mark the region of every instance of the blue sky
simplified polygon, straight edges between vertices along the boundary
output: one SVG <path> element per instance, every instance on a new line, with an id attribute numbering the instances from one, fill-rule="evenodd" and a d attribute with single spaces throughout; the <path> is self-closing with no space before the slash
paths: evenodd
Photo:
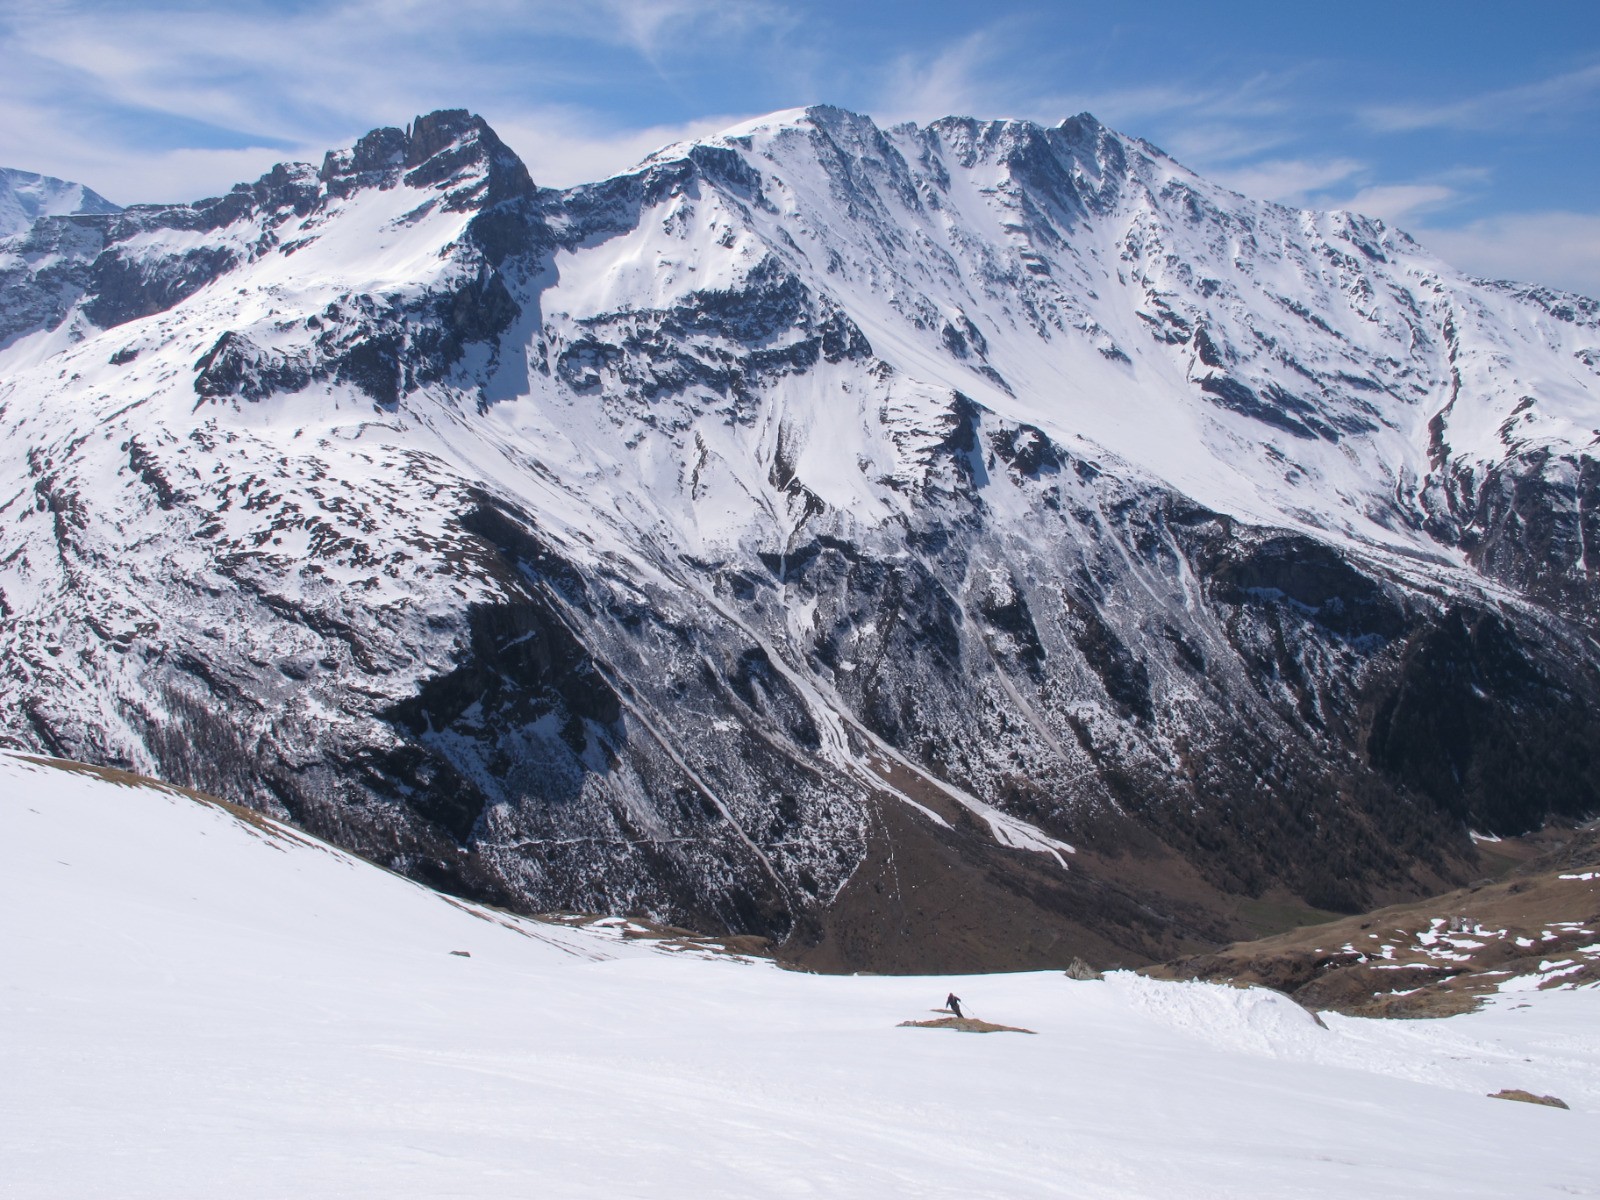
<path id="1" fill-rule="evenodd" d="M 1399 223 L 1464 268 L 1600 293 L 1600 4 L 1596 0 L 1348 2 L 1318 6 L 1248 2 L 1051 3 L 719 0 L 363 0 L 106 3 L 89 0 L 0 0 L 0 164 L 80 179 L 117 202 L 196 198 L 258 174 L 278 158 L 306 157 L 434 107 L 465 106 L 485 114 L 544 184 L 567 184 L 622 169 L 659 145 L 781 108 L 826 101 L 870 113 L 884 122 L 959 114 L 1024 117 L 1053 122 L 1085 108 L 1125 133 L 1148 138 L 1197 170 L 1249 194 L 1305 206 L 1357 208 Z"/>

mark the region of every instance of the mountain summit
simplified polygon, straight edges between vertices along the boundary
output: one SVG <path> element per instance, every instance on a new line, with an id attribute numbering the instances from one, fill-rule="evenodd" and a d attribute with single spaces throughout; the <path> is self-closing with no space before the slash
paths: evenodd
<path id="1" fill-rule="evenodd" d="M 519 908 L 624 911 L 778 938 L 791 958 L 821 967 L 919 970 L 1163 959 L 1318 909 L 1348 910 L 1461 883 L 1481 874 L 1471 833 L 1502 834 L 1600 810 L 1600 651 L 1595 648 L 1600 305 L 1579 296 L 1465 278 L 1380 221 L 1248 201 L 1083 114 L 1056 126 L 956 118 L 884 130 L 862 115 L 818 106 L 664 149 L 618 177 L 561 191 L 541 189 L 480 118 L 440 112 L 195 204 L 44 220 L 0 246 L 0 614 L 0 723 L 18 745 L 148 771 L 259 807 L 432 883 Z"/>
<path id="2" fill-rule="evenodd" d="M 99 215 L 115 213 L 118 207 L 83 185 L 39 174 L 7 168 L 0 168 L 0 240 L 25 231 L 41 217 L 82 214 Z"/>

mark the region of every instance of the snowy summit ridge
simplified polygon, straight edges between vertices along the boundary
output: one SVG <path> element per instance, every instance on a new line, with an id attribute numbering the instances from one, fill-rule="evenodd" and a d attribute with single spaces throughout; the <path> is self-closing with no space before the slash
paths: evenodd
<path id="1" fill-rule="evenodd" d="M 1240 933 L 1238 895 L 1342 910 L 1467 880 L 1476 867 L 1468 829 L 1506 833 L 1597 810 L 1596 442 L 1600 435 L 1600 305 L 1581 297 L 1465 278 L 1380 221 L 1248 201 L 1083 114 L 1054 126 L 957 118 L 884 130 L 863 115 L 817 106 L 665 149 L 614 179 L 544 190 L 479 117 L 440 112 L 199 203 L 45 220 L 0 246 L 0 449 L 12 487 L 0 501 L 0 681 L 11 739 L 58 755 L 131 765 L 267 809 L 427 880 L 520 907 L 647 911 L 686 924 L 765 933 L 816 965 L 915 969 L 1161 957 Z M 959 900 L 963 925 L 931 934 L 927 907 Z"/>
<path id="2" fill-rule="evenodd" d="M 115 213 L 119 208 L 83 185 L 35 173 L 0 167 L 0 240 L 25 231 L 42 217 L 83 214 L 100 215 Z"/>

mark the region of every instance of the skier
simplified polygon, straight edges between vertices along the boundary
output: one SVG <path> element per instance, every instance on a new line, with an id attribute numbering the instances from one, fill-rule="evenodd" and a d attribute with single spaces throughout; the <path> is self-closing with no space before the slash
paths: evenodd
<path id="1" fill-rule="evenodd" d="M 963 1017 L 960 1006 L 960 998 L 951 993 L 947 997 L 946 1006 L 958 1019 Z"/>

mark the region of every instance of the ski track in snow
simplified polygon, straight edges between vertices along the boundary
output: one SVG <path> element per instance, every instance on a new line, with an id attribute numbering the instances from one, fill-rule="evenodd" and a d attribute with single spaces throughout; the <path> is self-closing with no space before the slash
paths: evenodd
<path id="1" fill-rule="evenodd" d="M 1600 988 L 1499 996 L 1485 1012 L 1429 1022 L 1327 1018 L 1328 1029 L 1277 993 L 1115 974 L 1098 983 L 1041 973 L 960 978 L 821 977 L 783 972 L 766 963 L 678 956 L 605 930 L 542 925 L 452 901 L 312 840 L 164 790 L 126 786 L 0 754 L 0 1029 L 0 1175 L 15 1200 L 115 1197 L 530 1196 L 1494 1197 L 1600 1193 Z M 979 1016 L 1037 1030 L 1036 1038 L 901 1029 L 954 989 Z M 1504 1086 L 1562 1096 L 1571 1112 L 1487 1099 Z"/>

